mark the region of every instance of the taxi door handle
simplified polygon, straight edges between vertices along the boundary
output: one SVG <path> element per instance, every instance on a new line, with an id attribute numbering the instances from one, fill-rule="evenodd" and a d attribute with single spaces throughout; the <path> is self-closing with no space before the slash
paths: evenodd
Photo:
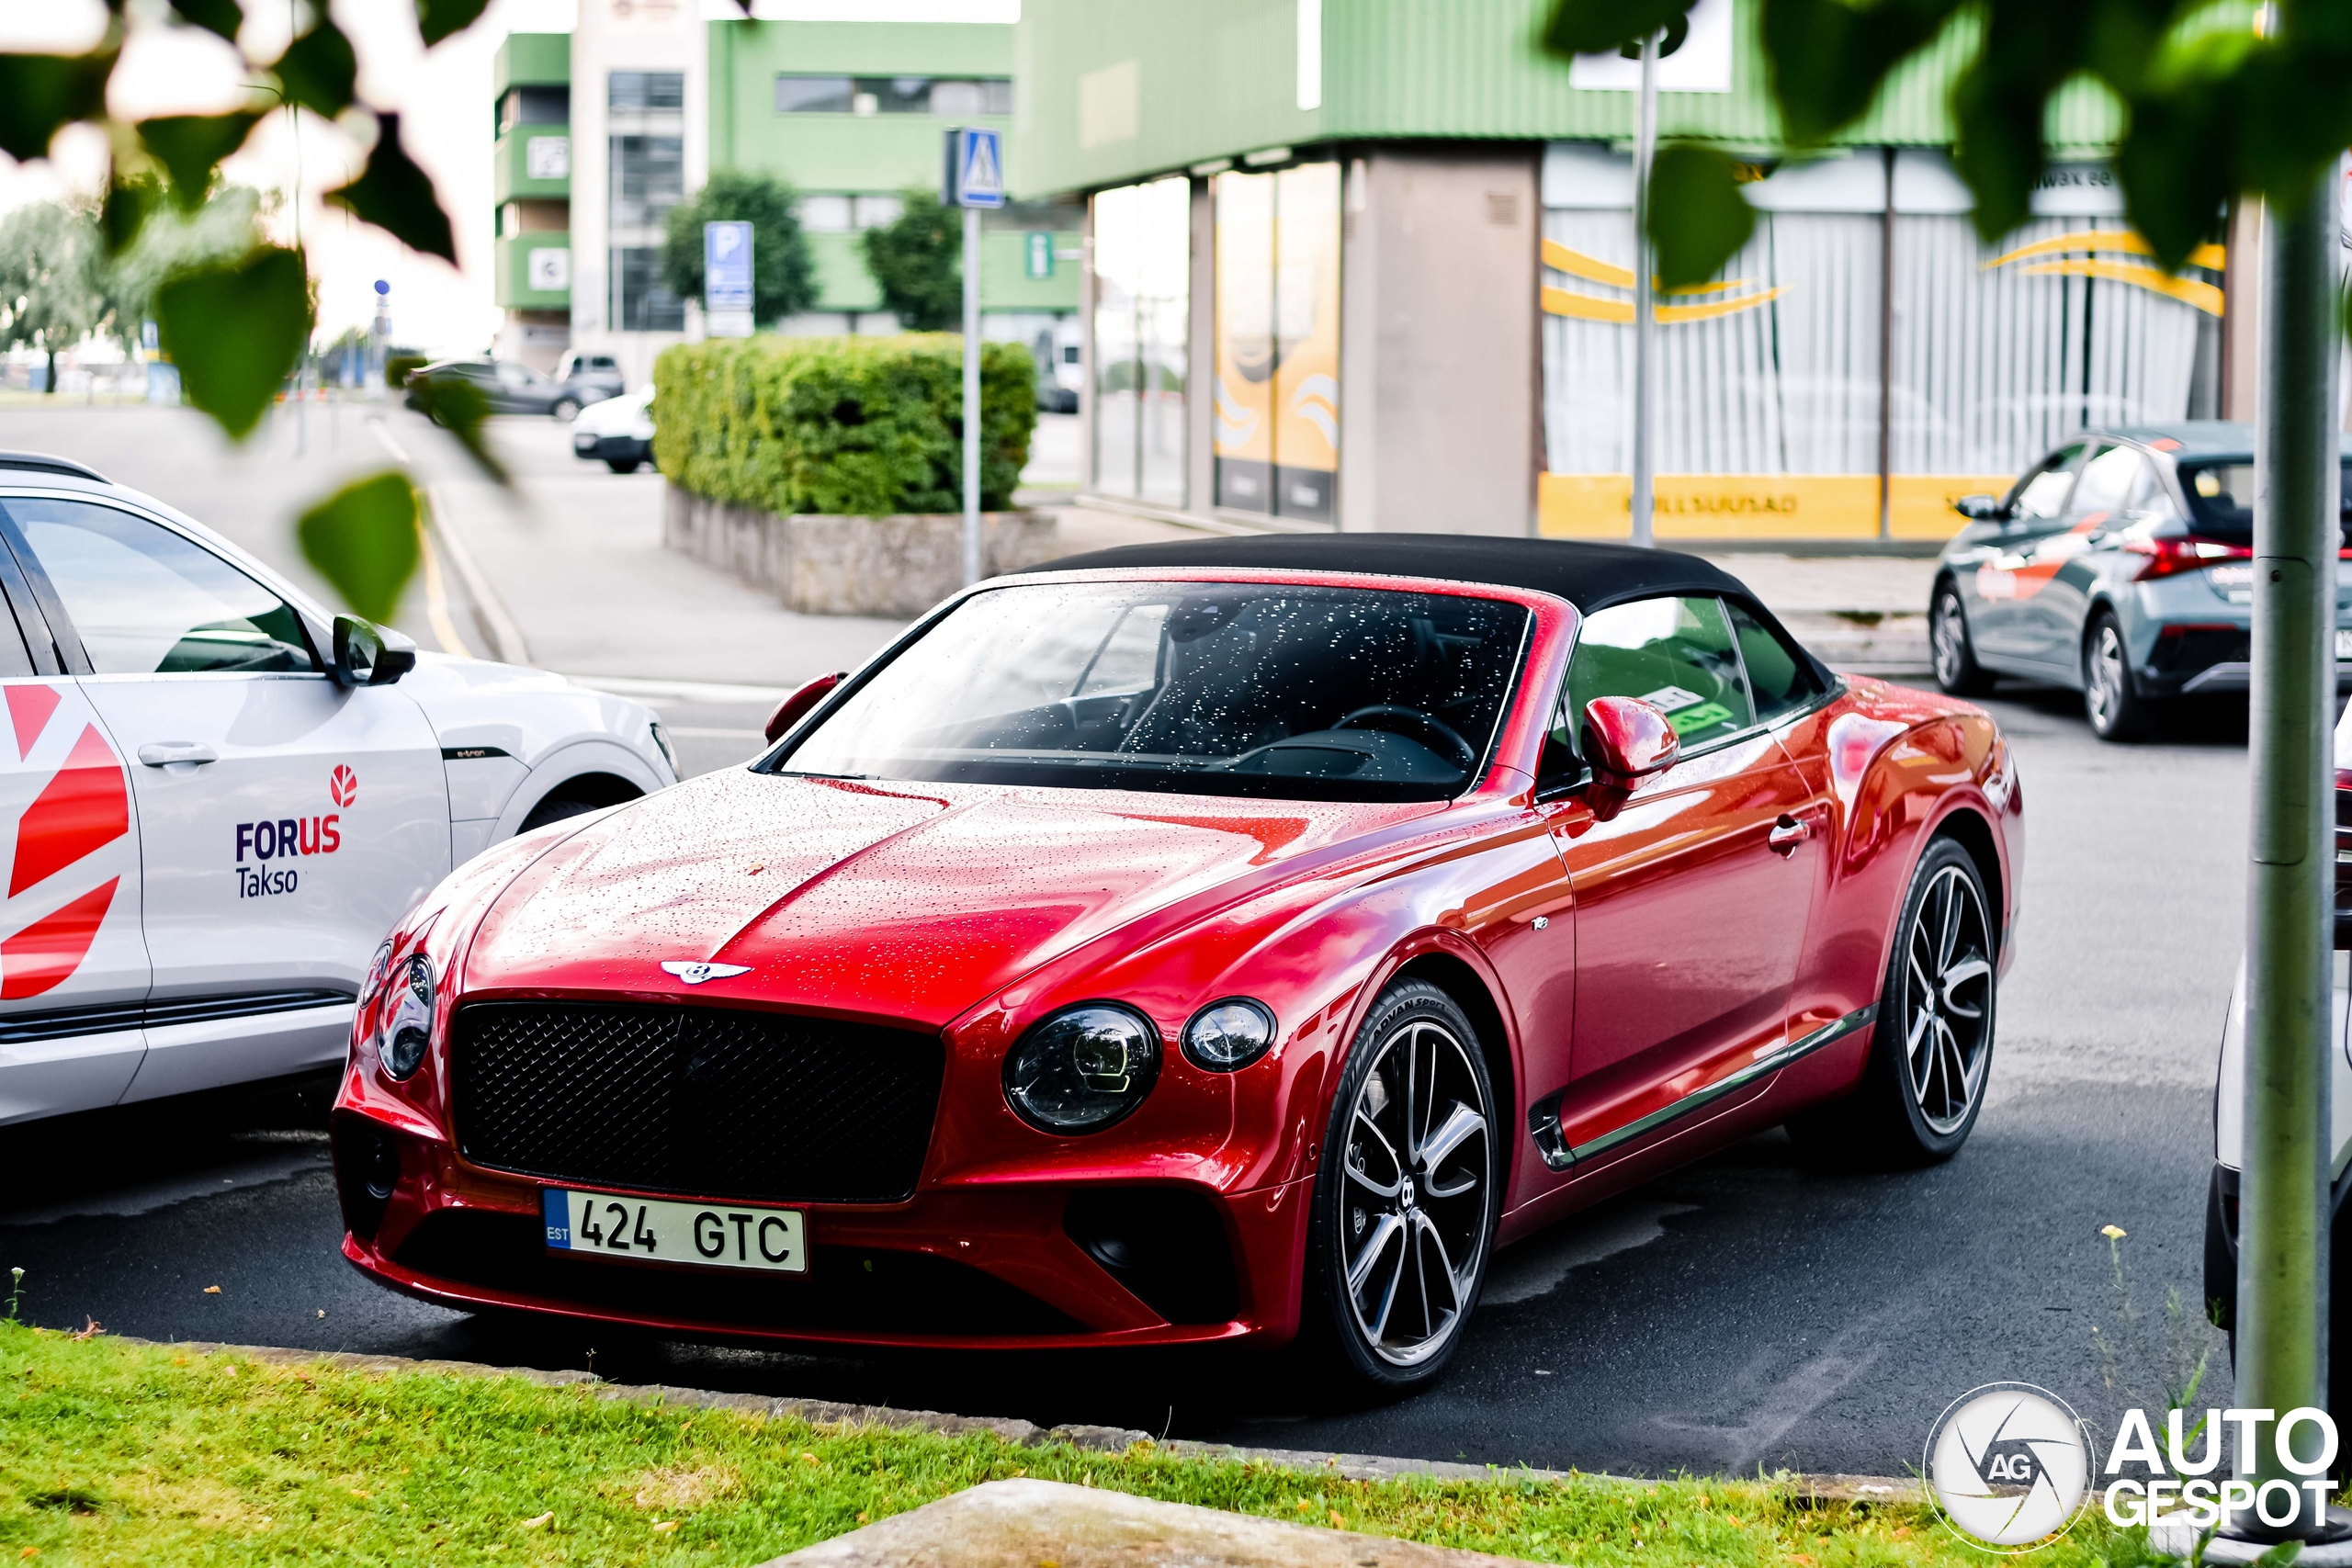
<path id="1" fill-rule="evenodd" d="M 193 741 L 174 741 L 141 745 L 138 750 L 138 758 L 142 764 L 153 767 L 162 767 L 175 763 L 209 763 L 218 761 L 218 752 L 211 748 Z"/>
<path id="2" fill-rule="evenodd" d="M 1783 814 L 1768 834 L 1768 844 L 1774 852 L 1785 857 L 1792 854 L 1795 847 L 1812 835 L 1813 828 L 1810 821 Z"/>

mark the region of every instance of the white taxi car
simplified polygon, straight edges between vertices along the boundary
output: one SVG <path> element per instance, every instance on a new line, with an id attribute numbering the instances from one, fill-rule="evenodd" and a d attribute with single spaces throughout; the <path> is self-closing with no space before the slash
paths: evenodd
<path id="1" fill-rule="evenodd" d="M 419 652 L 397 635 L 328 611 L 201 525 L 64 458 L 0 452 L 0 837 L 8 874 L 0 910 L 0 1123 L 299 1073 L 343 1059 L 357 987 L 386 931 L 455 865 L 513 834 L 664 788 L 677 778 L 668 742 L 648 709 L 538 671 Z"/>

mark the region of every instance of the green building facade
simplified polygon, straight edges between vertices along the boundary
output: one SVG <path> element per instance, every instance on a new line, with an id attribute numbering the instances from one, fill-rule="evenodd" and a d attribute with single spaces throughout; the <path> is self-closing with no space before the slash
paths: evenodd
<path id="1" fill-rule="evenodd" d="M 1084 199 L 1088 213 L 1083 346 L 1089 491 L 1109 504 L 1265 526 L 1622 536 L 1628 530 L 1633 234 L 1631 155 L 1636 66 L 1611 56 L 1564 62 L 1537 47 L 1549 0 L 1025 0 L 1012 51 L 1019 87 L 1010 164 L 1018 193 Z M 2057 158 L 2027 225 L 1992 248 L 1978 243 L 1949 154 L 1948 87 L 1972 43 L 1965 19 L 1891 82 L 1869 114 L 1832 146 L 1789 157 L 1766 88 L 1755 0 L 1698 0 L 1689 44 L 1661 67 L 1661 133 L 1711 139 L 1747 163 L 1757 236 L 1710 287 L 1668 299 L 1658 314 L 1658 532 L 1666 537 L 1932 540 L 1951 531 L 1950 496 L 1994 487 L 2082 425 L 2218 413 L 2240 347 L 2227 332 L 2228 247 L 2210 246 L 2178 279 L 2154 272 L 2127 226 L 2105 156 L 2120 125 L 2117 106 L 2087 84 L 2063 91 L 2047 123 Z"/>
<path id="2" fill-rule="evenodd" d="M 656 250 L 662 218 L 716 169 L 775 174 L 795 186 L 820 294 L 809 312 L 777 324 L 786 333 L 868 333 L 898 330 L 863 260 L 862 231 L 898 216 L 906 189 L 937 190 L 944 128 L 964 122 L 1011 129 L 1013 28 L 1001 24 L 809 22 L 733 19 L 690 22 L 677 36 L 638 41 L 647 24 L 603 0 L 584 0 L 577 34 L 511 34 L 497 56 L 493 182 L 498 211 L 495 299 L 507 317 L 506 347 L 546 364 L 564 348 L 617 347 L 632 364 L 691 330 L 688 307 L 660 288 Z M 990 215 L 983 240 L 981 287 L 986 334 L 1027 342 L 1046 357 L 1076 369 L 1080 244 L 1076 207 L 1033 202 Z"/>

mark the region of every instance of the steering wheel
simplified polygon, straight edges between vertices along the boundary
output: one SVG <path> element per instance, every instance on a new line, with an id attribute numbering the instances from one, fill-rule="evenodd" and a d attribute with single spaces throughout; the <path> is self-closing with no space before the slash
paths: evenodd
<path id="1" fill-rule="evenodd" d="M 1334 729 L 1347 728 L 1363 719 L 1382 717 L 1406 720 L 1408 725 L 1438 739 L 1453 753 L 1453 761 L 1466 773 L 1476 761 L 1476 751 L 1461 734 L 1441 720 L 1420 710 L 1396 704 L 1375 704 L 1358 708 L 1340 717 L 1328 728 Z M 1369 725 L 1364 728 L 1396 730 L 1398 727 L 1387 725 Z"/>

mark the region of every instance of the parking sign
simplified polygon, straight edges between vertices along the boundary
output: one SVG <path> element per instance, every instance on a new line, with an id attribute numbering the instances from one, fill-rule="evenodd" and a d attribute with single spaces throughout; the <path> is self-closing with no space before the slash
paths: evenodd
<path id="1" fill-rule="evenodd" d="M 747 221 L 712 221 L 705 224 L 706 255 L 705 308 L 707 311 L 752 310 L 752 225 Z"/>
<path id="2" fill-rule="evenodd" d="M 1001 134 L 995 130 L 972 127 L 956 127 L 946 132 L 947 162 L 944 197 L 948 205 L 974 208 L 1001 208 L 1004 203 Z"/>

